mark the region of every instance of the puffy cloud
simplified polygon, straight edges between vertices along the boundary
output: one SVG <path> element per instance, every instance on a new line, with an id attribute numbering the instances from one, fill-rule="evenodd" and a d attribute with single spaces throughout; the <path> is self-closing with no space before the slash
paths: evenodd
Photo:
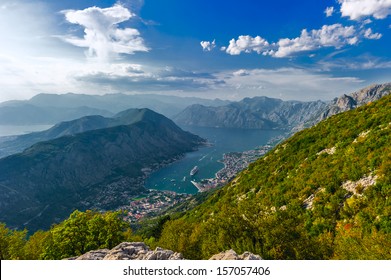
<path id="1" fill-rule="evenodd" d="M 264 55 L 269 50 L 270 46 L 270 45 L 266 40 L 259 36 L 253 37 L 246 35 L 248 36 L 240 36 L 239 35 L 238 40 L 232 39 L 229 43 L 229 47 L 222 49 L 225 50 L 228 54 L 233 55 L 237 55 L 241 54 L 241 52 L 249 53 L 253 52 L 257 52 L 259 54 L 263 53 Z"/>
<path id="2" fill-rule="evenodd" d="M 379 39 L 383 36 L 381 33 L 373 33 L 372 28 L 364 29 L 364 25 L 360 27 L 350 26 L 344 26 L 340 24 L 335 24 L 331 25 L 325 25 L 321 28 L 308 31 L 307 29 L 303 29 L 299 37 L 293 38 L 284 38 L 275 43 L 270 43 L 261 37 L 239 36 L 237 40 L 233 39 L 229 41 L 229 46 L 220 49 L 231 55 L 238 55 L 243 52 L 248 53 L 255 52 L 259 54 L 268 55 L 280 58 L 293 56 L 301 52 L 318 50 L 322 48 L 331 47 L 338 49 L 348 45 L 356 45 L 363 39 Z"/>
<path id="3" fill-rule="evenodd" d="M 344 17 L 348 17 L 352 20 L 359 20 L 364 17 L 372 16 L 377 19 L 383 19 L 391 14 L 391 0 L 337 0 L 341 5 L 340 11 Z"/>
<path id="4" fill-rule="evenodd" d="M 132 54 L 136 52 L 144 52 L 148 50 L 138 30 L 131 28 L 120 29 L 117 24 L 127 21 L 135 15 L 126 8 L 118 4 L 108 8 L 91 7 L 83 10 L 68 10 L 63 12 L 67 21 L 73 24 L 77 24 L 84 27 L 84 38 L 74 37 L 64 37 L 65 41 L 79 47 L 83 47 L 88 48 L 88 56 L 95 56 L 102 59 L 106 59 L 113 54 Z"/>
<path id="5" fill-rule="evenodd" d="M 201 41 L 200 43 L 204 51 L 209 51 L 213 50 L 216 46 L 215 40 L 211 41 L 213 42 L 207 41 Z"/>
<path id="6" fill-rule="evenodd" d="M 306 29 L 302 30 L 300 37 L 292 39 L 281 39 L 277 42 L 278 47 L 277 51 L 273 53 L 273 56 L 278 57 L 285 57 L 290 56 L 299 52 L 306 51 L 310 51 L 318 49 L 324 47 L 333 47 L 338 49 L 346 45 L 352 45 L 356 44 L 359 40 L 359 35 L 356 30 L 354 26 L 349 26 L 345 27 L 340 24 L 336 24 L 332 25 L 324 25 L 321 29 L 317 30 L 311 30 L 309 33 Z"/>
<path id="7" fill-rule="evenodd" d="M 324 11 L 326 15 L 326 17 L 331 17 L 333 14 L 335 10 L 334 11 L 334 7 L 327 7 L 325 11 Z"/>

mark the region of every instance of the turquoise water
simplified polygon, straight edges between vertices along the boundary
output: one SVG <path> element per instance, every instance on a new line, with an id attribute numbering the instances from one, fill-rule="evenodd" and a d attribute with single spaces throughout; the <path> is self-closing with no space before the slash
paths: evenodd
<path id="1" fill-rule="evenodd" d="M 213 178 L 217 171 L 223 168 L 223 164 L 217 161 L 222 159 L 223 154 L 229 152 L 239 152 L 249 150 L 266 144 L 271 139 L 284 133 L 283 131 L 273 130 L 249 130 L 237 129 L 215 128 L 181 127 L 185 130 L 189 131 L 206 139 L 213 144 L 211 147 L 205 147 L 201 148 L 197 151 L 186 154 L 184 158 L 151 174 L 147 180 L 145 186 L 150 189 L 167 190 L 175 191 L 181 193 L 196 193 L 197 189 L 193 186 L 190 180 L 199 181 L 206 178 Z M 190 171 L 194 166 L 198 166 L 199 170 L 194 176 L 190 177 Z"/>

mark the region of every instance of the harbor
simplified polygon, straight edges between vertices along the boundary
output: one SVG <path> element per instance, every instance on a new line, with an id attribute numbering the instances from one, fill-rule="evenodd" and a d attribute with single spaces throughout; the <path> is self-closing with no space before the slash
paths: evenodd
<path id="1" fill-rule="evenodd" d="M 146 180 L 145 187 L 149 189 L 168 190 L 180 193 L 194 194 L 214 187 L 226 184 L 230 178 L 239 172 L 244 167 L 236 166 L 241 161 L 229 153 L 247 153 L 244 151 L 249 151 L 259 149 L 258 147 L 269 144 L 273 147 L 275 138 L 284 134 L 284 131 L 272 130 L 248 130 L 234 129 L 212 128 L 184 128 L 187 130 L 201 136 L 209 141 L 212 145 L 200 148 L 199 150 L 185 154 L 183 158 L 164 167 L 152 173 Z M 246 156 L 250 160 L 251 154 L 244 154 L 243 165 L 246 160 Z M 198 186 L 202 186 L 202 188 L 197 188 L 191 181 L 197 182 Z M 197 166 L 198 172 L 190 172 Z"/>

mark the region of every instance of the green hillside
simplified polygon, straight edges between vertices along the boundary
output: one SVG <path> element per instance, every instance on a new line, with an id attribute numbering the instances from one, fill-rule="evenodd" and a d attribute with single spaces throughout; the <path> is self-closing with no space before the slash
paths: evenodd
<path id="1" fill-rule="evenodd" d="M 391 259 L 391 130 L 391 96 L 386 96 L 380 100 L 354 110 L 333 116 L 311 128 L 300 132 L 284 142 L 253 164 L 228 185 L 217 191 L 205 202 L 178 218 L 169 220 L 164 225 L 157 245 L 184 253 L 185 257 L 194 259 L 207 258 L 214 254 L 231 248 L 240 253 L 247 250 L 269 259 Z"/>
<path id="2" fill-rule="evenodd" d="M 135 109 L 125 111 L 115 119 L 109 122 L 119 122 L 120 125 L 90 130 L 42 142 L 37 143 L 20 153 L 0 159 L 0 222 L 5 222 L 9 227 L 20 229 L 27 228 L 32 232 L 42 229 L 48 229 L 54 223 L 60 222 L 76 209 L 81 210 L 94 209 L 107 210 L 114 209 L 127 204 L 132 196 L 145 192 L 144 181 L 147 173 L 173 161 L 187 152 L 192 151 L 204 143 L 203 139 L 181 129 L 167 118 L 148 109 Z M 84 120 L 77 120 L 68 124 L 68 128 L 78 127 Z"/>

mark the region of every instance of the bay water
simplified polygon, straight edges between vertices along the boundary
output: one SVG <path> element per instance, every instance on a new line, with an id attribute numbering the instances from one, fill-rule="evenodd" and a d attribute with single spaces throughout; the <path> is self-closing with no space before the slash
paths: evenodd
<path id="1" fill-rule="evenodd" d="M 253 149 L 266 144 L 274 138 L 284 134 L 284 131 L 278 130 L 248 130 L 242 129 L 220 128 L 181 127 L 183 129 L 208 140 L 213 145 L 206 147 L 201 147 L 198 151 L 187 153 L 185 157 L 151 174 L 146 181 L 145 187 L 151 189 L 174 191 L 180 193 L 187 193 L 192 194 L 198 191 L 196 187 L 191 182 L 191 180 L 200 181 L 203 179 L 215 177 L 215 173 L 225 166 L 220 162 L 224 153 L 233 152 L 241 152 Z M 200 169 L 194 176 L 190 176 L 190 172 L 196 165 Z"/>

